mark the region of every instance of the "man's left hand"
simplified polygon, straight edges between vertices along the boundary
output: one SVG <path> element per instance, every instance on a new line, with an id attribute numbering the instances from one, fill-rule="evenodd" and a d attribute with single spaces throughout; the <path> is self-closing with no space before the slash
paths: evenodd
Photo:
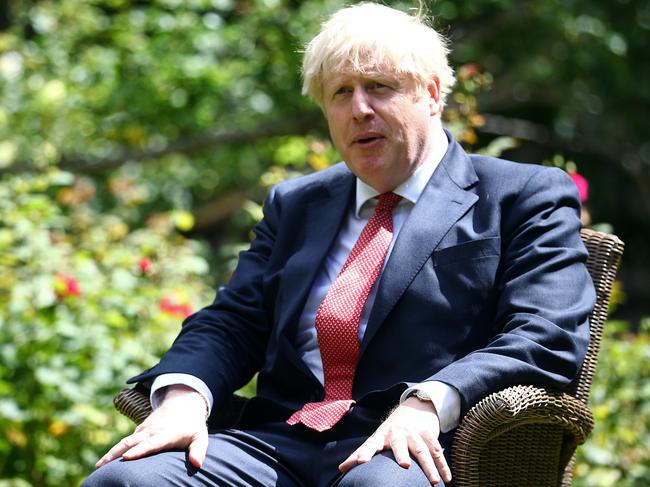
<path id="1" fill-rule="evenodd" d="M 405 469 L 411 466 L 411 456 L 415 459 L 429 480 L 433 484 L 440 482 L 441 477 L 444 482 L 451 482 L 451 474 L 438 439 L 440 429 L 439 420 L 433 404 L 424 402 L 414 397 L 410 397 L 398 406 L 370 437 L 343 462 L 339 466 L 339 470 L 344 473 L 356 465 L 370 461 L 374 455 L 383 450 L 391 449 L 397 463 Z"/>

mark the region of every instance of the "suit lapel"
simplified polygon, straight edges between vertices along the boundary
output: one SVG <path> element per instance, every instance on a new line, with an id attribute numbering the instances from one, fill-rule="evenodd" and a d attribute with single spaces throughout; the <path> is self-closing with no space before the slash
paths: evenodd
<path id="1" fill-rule="evenodd" d="M 305 224 L 305 240 L 299 251 L 294 254 L 286 263 L 280 291 L 284 298 L 278 328 L 281 342 L 294 352 L 289 354 L 296 365 L 312 374 L 295 351 L 294 342 L 298 322 L 314 280 L 334 240 L 339 232 L 354 195 L 355 179 L 352 173 L 347 172 L 328 184 L 324 184 L 309 202 L 305 214 L 305 222 L 295 222 L 295 225 Z"/>
<path id="2" fill-rule="evenodd" d="M 393 249 L 380 280 L 376 299 L 367 326 L 361 346 L 362 355 L 377 330 L 446 233 L 474 204 L 478 198 L 476 194 L 468 190 L 478 179 L 466 153 L 452 138 L 448 151 L 431 178 L 401 229 Z"/>

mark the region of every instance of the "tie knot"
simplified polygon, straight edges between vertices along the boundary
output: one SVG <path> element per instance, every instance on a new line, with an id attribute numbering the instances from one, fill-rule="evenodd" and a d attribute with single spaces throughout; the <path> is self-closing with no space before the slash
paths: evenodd
<path id="1" fill-rule="evenodd" d="M 402 198 L 402 197 L 392 192 L 387 193 L 383 193 L 377 197 L 378 201 L 377 206 L 375 211 L 392 211 Z"/>

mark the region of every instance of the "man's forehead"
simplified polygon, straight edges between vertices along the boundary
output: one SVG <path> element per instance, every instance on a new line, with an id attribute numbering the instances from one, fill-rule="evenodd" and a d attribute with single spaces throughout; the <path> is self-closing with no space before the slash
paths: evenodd
<path id="1" fill-rule="evenodd" d="M 348 79 L 365 78 L 401 79 L 406 76 L 402 73 L 400 75 L 394 67 L 375 63 L 365 63 L 357 66 L 347 63 L 341 66 L 324 69 L 323 78 L 326 84 L 333 83 Z"/>

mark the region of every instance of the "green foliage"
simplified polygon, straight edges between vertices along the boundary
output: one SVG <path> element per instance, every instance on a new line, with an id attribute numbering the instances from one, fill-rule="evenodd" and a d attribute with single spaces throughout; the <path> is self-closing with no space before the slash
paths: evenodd
<path id="1" fill-rule="evenodd" d="M 650 434 L 650 319 L 645 319 L 638 334 L 630 334 L 628 322 L 606 322 L 600 358 L 591 395 L 591 405 L 595 420 L 595 428 L 587 443 L 578 450 L 575 487 L 609 486 L 626 487 L 643 487 L 650 484 Z"/>
<path id="2" fill-rule="evenodd" d="M 21 478 L 35 485 L 71 485 L 89 472 L 101 452 L 133 426 L 112 411 L 111 399 L 125 379 L 150 366 L 170 344 L 178 330 L 180 320 L 193 309 L 208 303 L 213 292 L 205 285 L 208 267 L 198 243 L 180 236 L 174 227 L 173 214 L 158 214 L 143 228 L 132 228 L 116 214 L 101 214 L 93 209 L 94 187 L 89 181 L 82 182 L 68 173 L 52 170 L 41 174 L 4 178 L 0 183 L 0 473 L 0 478 Z"/>
<path id="3" fill-rule="evenodd" d="M 212 285 L 226 280 L 238 251 L 247 244 L 249 226 L 260 218 L 260 202 L 269 186 L 295 175 L 327 167 L 338 160 L 317 107 L 300 96 L 300 50 L 326 15 L 347 3 L 341 0 L 154 0 L 140 3 L 123 0 L 9 0 L 0 6 L 0 53 L 0 485 L 72 485 L 89 472 L 100 453 L 133 426 L 112 410 L 111 400 L 126 378 L 154 364 L 176 334 L 183 315 L 212 299 Z M 645 79 L 650 9 L 634 2 L 548 1 L 526 2 L 526 9 L 513 0 L 452 1 L 429 2 L 437 26 L 449 32 L 455 44 L 452 56 L 459 82 L 445 112 L 445 124 L 466 147 L 478 150 L 480 132 L 501 135 L 483 150 L 493 156 L 516 146 L 514 135 L 542 144 L 557 140 L 609 156 L 642 186 L 648 184 L 647 118 L 642 106 L 650 97 L 647 83 L 631 88 L 636 79 Z M 608 326 L 593 396 L 597 425 L 591 441 L 579 452 L 578 485 L 610 485 L 617 478 L 621 485 L 650 485 L 647 455 L 640 446 L 648 444 L 648 331 L 633 336 Z M 216 243 L 209 272 L 203 246 L 185 237 L 196 219 L 196 228 Z M 618 204 L 616 191 L 593 192 L 594 198 Z M 220 224 L 209 226 L 204 220 L 221 211 Z M 386 1 L 404 8 L 415 2 Z M 230 194 L 241 195 L 234 205 L 227 202 Z M 634 143 L 615 145 L 629 136 Z"/>

